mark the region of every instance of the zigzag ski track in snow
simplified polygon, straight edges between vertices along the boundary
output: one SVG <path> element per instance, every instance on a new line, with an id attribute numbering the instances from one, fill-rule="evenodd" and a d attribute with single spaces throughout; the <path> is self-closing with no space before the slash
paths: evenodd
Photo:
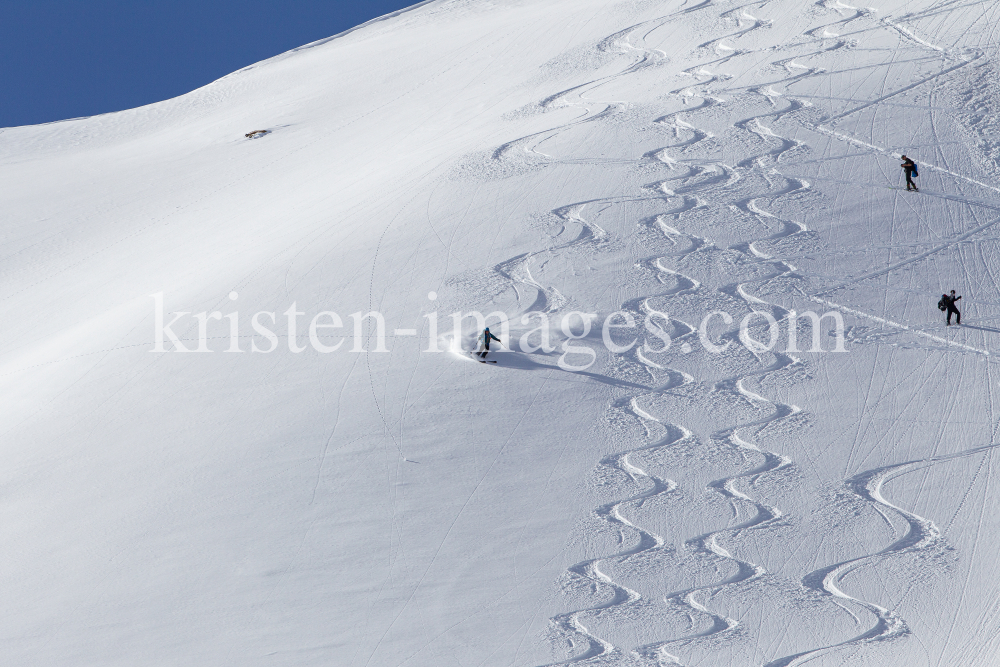
<path id="1" fill-rule="evenodd" d="M 0 132 L 4 332 L 0 353 L 2 483 L 4 656 L 10 664 L 178 664 L 542 667 L 993 665 L 1000 629 L 995 568 L 1000 340 L 1000 237 L 997 232 L 1000 7 L 991 2 L 761 2 L 432 0 L 246 68 L 191 93 L 140 109 Z M 945 327 L 935 303 L 948 289 L 958 290 L 965 326 Z M 484 361 L 470 353 L 486 319 L 507 349 Z M 919 198 L 899 187 L 904 152 L 920 164 Z M 254 127 L 268 127 L 266 141 L 245 141 Z M 497 365 L 493 372 L 470 372 L 470 360 Z"/>

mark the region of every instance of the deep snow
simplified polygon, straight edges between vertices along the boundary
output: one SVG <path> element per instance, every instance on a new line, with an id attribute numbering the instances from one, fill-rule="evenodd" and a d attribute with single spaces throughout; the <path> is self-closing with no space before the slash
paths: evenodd
<path id="1" fill-rule="evenodd" d="M 1000 418 L 993 367 L 1000 342 L 996 222 L 1000 222 L 996 3 L 891 0 L 869 9 L 840 2 L 601 2 L 594 0 L 437 0 L 234 73 L 183 97 L 121 113 L 0 131 L 2 447 L 0 597 L 4 665 L 658 665 L 993 665 L 998 647 L 996 433 Z M 583 370 L 584 354 L 496 352 L 497 365 L 480 365 L 448 346 L 474 344 L 471 320 L 461 341 L 452 340 L 450 312 L 479 310 L 511 317 L 510 346 L 528 331 L 523 313 L 662 314 L 673 345 L 610 353 L 597 326 L 586 340 L 597 361 Z M 735 323 L 754 310 L 781 321 L 809 309 L 843 313 L 846 352 L 835 353 L 832 318 L 819 325 L 823 352 L 787 352 L 785 326 L 776 351 L 755 354 L 737 340 Z M 203 323 L 206 353 L 154 350 L 156 298 L 184 346 L 199 346 L 198 313 L 220 313 Z M 336 311 L 345 327 L 316 337 L 339 350 L 322 355 L 310 343 L 307 324 L 321 311 Z M 962 293 L 963 327 L 946 327 L 934 303 L 947 288 Z M 355 338 L 351 313 L 382 312 L 387 352 L 353 352 L 376 344 L 371 317 Z M 709 340 L 730 345 L 721 355 L 707 350 L 696 329 L 716 309 L 733 315 L 732 326 L 715 317 Z M 921 164 L 920 194 L 901 190 L 900 153 Z M 259 311 L 275 313 L 276 349 L 251 328 Z M 292 338 L 284 313 L 302 312 Z"/>

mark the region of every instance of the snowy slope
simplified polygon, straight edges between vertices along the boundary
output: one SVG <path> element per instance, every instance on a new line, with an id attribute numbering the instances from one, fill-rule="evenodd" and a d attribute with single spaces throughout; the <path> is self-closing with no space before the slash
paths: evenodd
<path id="1" fill-rule="evenodd" d="M 995 574 L 998 389 L 1000 157 L 996 4 L 898 0 L 858 9 L 843 2 L 602 2 L 595 0 L 437 0 L 234 73 L 188 95 L 136 110 L 0 132 L 0 300 L 4 334 L 0 340 L 1 653 L 10 665 L 769 665 L 993 665 L 996 660 L 1000 592 Z M 552 352 L 498 352 L 483 366 L 451 348 L 473 346 L 473 320 L 454 339 L 451 312 L 505 312 L 513 348 L 533 326 L 520 316 L 540 311 L 554 323 Z M 819 325 L 820 352 L 803 325 L 797 352 L 787 348 L 788 318 L 807 310 L 842 313 L 846 352 L 836 352 L 832 316 Z M 628 351 L 611 352 L 599 326 L 616 310 L 657 321 L 673 341 L 667 351 L 641 327 L 609 334 Z M 739 321 L 755 310 L 776 319 L 779 342 L 772 351 L 755 352 L 736 335 Z M 947 288 L 962 294 L 963 327 L 945 327 L 933 304 Z M 596 325 L 584 340 L 568 341 L 558 322 L 572 311 L 594 314 Z M 919 194 L 901 190 L 900 153 L 920 163 Z M 187 352 L 156 344 L 158 302 L 164 319 Z M 336 312 L 344 326 L 309 335 L 309 323 L 323 311 Z M 385 316 L 384 353 L 373 318 L 352 322 L 371 310 Z M 594 350 L 588 354 L 562 355 L 564 342 Z M 275 343 L 252 328 L 259 312 Z M 749 335 L 766 340 L 762 314 Z"/>

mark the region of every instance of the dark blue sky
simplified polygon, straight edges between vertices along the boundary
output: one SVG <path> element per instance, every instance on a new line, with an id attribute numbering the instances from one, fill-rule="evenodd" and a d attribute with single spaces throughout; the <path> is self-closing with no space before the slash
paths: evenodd
<path id="1" fill-rule="evenodd" d="M 41 123 L 132 108 L 183 94 L 245 66 L 309 42 L 336 34 L 370 19 L 418 2 L 413 0 L 0 0 L 0 127 Z"/>

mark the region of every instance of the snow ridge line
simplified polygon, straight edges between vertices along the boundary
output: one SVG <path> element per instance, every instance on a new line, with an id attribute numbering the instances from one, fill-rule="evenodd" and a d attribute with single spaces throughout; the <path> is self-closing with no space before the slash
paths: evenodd
<path id="1" fill-rule="evenodd" d="M 941 47 L 922 39 L 914 34 L 912 31 L 897 23 L 895 23 L 887 17 L 880 20 L 882 22 L 900 33 L 903 37 L 919 44 L 923 46 L 947 55 L 945 49 Z"/>
<path id="2" fill-rule="evenodd" d="M 849 595 L 840 588 L 846 577 L 862 565 L 886 559 L 901 553 L 932 552 L 945 545 L 946 541 L 933 521 L 897 506 L 884 498 L 880 490 L 885 482 L 920 468 L 981 453 L 986 453 L 1000 446 L 1000 444 L 990 444 L 954 453 L 883 466 L 864 471 L 844 480 L 845 487 L 857 497 L 874 506 L 878 511 L 887 510 L 901 517 L 906 524 L 906 530 L 902 536 L 880 551 L 840 562 L 816 570 L 805 575 L 802 580 L 803 586 L 826 597 L 840 599 L 862 607 L 876 617 L 876 623 L 872 628 L 855 637 L 839 643 L 783 657 L 768 663 L 764 667 L 791 667 L 838 648 L 866 643 L 888 641 L 908 635 L 910 631 L 905 621 L 897 612 Z"/>

